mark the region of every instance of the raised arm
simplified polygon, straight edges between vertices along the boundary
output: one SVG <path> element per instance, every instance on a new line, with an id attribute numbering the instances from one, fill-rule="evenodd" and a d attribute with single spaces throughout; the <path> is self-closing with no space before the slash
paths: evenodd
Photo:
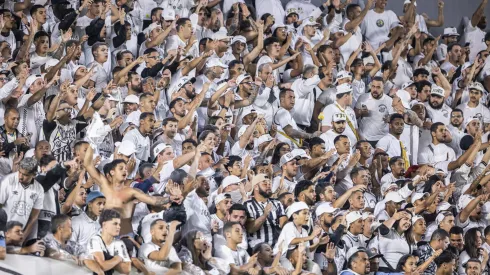
<path id="1" fill-rule="evenodd" d="M 345 31 L 350 32 L 351 32 L 355 31 L 356 28 L 360 26 L 360 25 L 364 19 L 367 13 L 371 8 L 373 4 L 374 0 L 368 0 L 366 4 L 364 9 L 361 11 L 360 15 L 347 23 L 346 23 L 344 27 Z"/>
<path id="2" fill-rule="evenodd" d="M 243 62 L 245 68 L 254 60 L 258 57 L 263 48 L 264 37 L 263 33 L 264 29 L 264 24 L 262 21 L 258 21 L 260 22 L 257 22 L 258 30 L 258 42 L 256 47 L 254 47 L 252 51 L 244 57 Z"/>
<path id="3" fill-rule="evenodd" d="M 198 64 L 204 61 L 214 53 L 214 51 L 209 51 L 200 56 L 195 58 L 185 66 L 182 70 L 182 75 L 185 76 L 187 75 L 198 66 Z"/>
<path id="4" fill-rule="evenodd" d="M 444 25 L 444 2 L 441 0 L 439 0 L 438 3 L 438 19 L 436 20 L 429 19 L 428 17 L 425 19 L 427 27 L 440 27 Z"/>
<path id="5" fill-rule="evenodd" d="M 155 47 L 163 43 L 169 34 L 175 27 L 176 21 L 174 20 L 170 26 L 161 33 L 153 40 L 149 41 L 147 40 L 145 43 L 147 47 L 148 48 L 150 48 Z"/>
<path id="6" fill-rule="evenodd" d="M 100 174 L 98 170 L 95 167 L 93 163 L 93 150 L 91 146 L 89 145 L 85 154 L 84 160 L 83 161 L 83 165 L 86 170 L 90 176 L 94 181 L 100 185 L 102 193 L 106 189 L 104 188 L 109 188 L 109 183 L 107 179 L 104 175 Z"/>
<path id="7" fill-rule="evenodd" d="M 482 0 L 481 4 L 479 6 L 473 15 L 471 19 L 471 25 L 474 27 L 476 27 L 480 21 L 484 14 L 486 6 L 487 6 L 488 2 L 488 0 Z"/>

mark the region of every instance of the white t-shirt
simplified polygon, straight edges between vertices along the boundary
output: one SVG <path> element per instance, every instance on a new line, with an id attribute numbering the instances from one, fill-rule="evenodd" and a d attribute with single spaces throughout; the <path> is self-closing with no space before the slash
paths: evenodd
<path id="1" fill-rule="evenodd" d="M 44 194 L 43 187 L 35 180 L 25 188 L 19 181 L 19 175 L 17 171 L 4 177 L 0 185 L 0 203 L 7 214 L 8 218 L 8 221 L 17 221 L 26 226 L 30 215 L 33 209 L 41 210 L 43 208 Z"/>
<path id="2" fill-rule="evenodd" d="M 399 22 L 397 15 L 391 10 L 386 10 L 382 13 L 378 13 L 373 10 L 369 10 L 364 19 L 361 25 L 361 30 L 366 39 L 372 46 L 376 50 L 380 45 L 382 43 L 388 40 L 388 34 L 390 33 L 390 29 L 392 25 Z"/>
<path id="3" fill-rule="evenodd" d="M 289 125 L 290 126 L 294 129 L 296 130 L 300 130 L 290 112 L 285 109 L 281 107 L 278 110 L 274 116 L 273 121 L 274 123 L 277 127 L 278 135 L 276 135 L 276 136 L 280 142 L 284 142 L 288 144 L 293 148 L 297 148 L 298 146 L 288 138 L 281 134 L 280 132 L 285 133 L 284 128 Z M 295 139 L 297 144 L 300 140 L 296 139 Z"/>
<path id="4" fill-rule="evenodd" d="M 489 109 L 482 104 L 480 102 L 477 107 L 473 108 L 469 107 L 467 102 L 459 105 L 458 104 L 457 109 L 463 110 L 463 114 L 464 120 L 465 122 L 469 120 L 472 117 L 478 117 L 480 121 L 482 128 L 484 125 L 484 123 L 490 123 L 490 113 Z"/>
<path id="5" fill-rule="evenodd" d="M 441 143 L 437 145 L 430 143 L 425 149 L 420 151 L 418 159 L 419 164 L 437 164 L 443 162 L 451 162 L 457 159 L 456 158 L 454 150 L 445 144 Z"/>
<path id="6" fill-rule="evenodd" d="M 183 235 L 192 230 L 198 230 L 202 232 L 207 240 L 210 242 L 212 241 L 211 230 L 211 219 L 210 214 L 208 208 L 203 200 L 197 195 L 196 191 L 191 191 L 185 199 L 183 203 L 186 211 L 187 216 L 187 220 L 183 228 Z"/>
<path id="7" fill-rule="evenodd" d="M 381 149 L 388 154 L 390 158 L 392 158 L 398 156 L 402 156 L 401 151 L 401 147 L 400 140 L 399 140 L 391 134 L 387 134 L 379 140 L 377 144 L 376 143 L 376 148 L 380 148 Z M 408 151 L 405 145 L 403 144 L 404 149 L 407 153 L 407 157 L 408 155 Z"/>
<path id="8" fill-rule="evenodd" d="M 435 109 L 430 106 L 428 102 L 425 102 L 424 104 L 426 108 L 427 113 L 432 120 L 432 123 L 440 122 L 446 125 L 450 125 L 450 115 L 452 111 L 452 109 L 444 103 L 441 109 Z"/>
<path id="9" fill-rule="evenodd" d="M 485 43 L 485 38 L 486 32 L 482 30 L 478 27 L 472 26 L 471 21 L 470 19 L 465 29 L 464 39 L 465 38 L 465 43 L 470 43 L 470 53 L 469 58 L 470 62 L 474 62 L 475 59 L 477 54 L 481 51 L 486 49 L 487 47 Z"/>
<path id="10" fill-rule="evenodd" d="M 127 140 L 131 142 L 135 145 L 136 149 L 136 158 L 142 161 L 146 161 L 149 159 L 150 155 L 150 140 L 148 136 L 144 137 L 137 128 L 130 131 L 124 136 L 123 141 Z"/>
<path id="11" fill-rule="evenodd" d="M 359 47 L 363 40 L 361 29 L 358 25 L 354 31 L 354 33 L 351 38 L 348 39 L 344 44 L 339 47 L 341 55 L 341 63 L 344 67 L 346 63 L 350 57 L 352 53 L 356 51 Z M 345 25 L 351 21 L 347 19 L 346 17 L 342 23 L 342 29 L 346 30 L 345 29 Z"/>
<path id="12" fill-rule="evenodd" d="M 87 216 L 86 212 L 82 212 L 81 214 L 72 218 L 72 228 L 73 232 L 72 233 L 71 240 L 83 246 L 86 246 L 90 239 L 95 235 L 100 232 L 101 227 L 98 220 L 93 220 Z"/>
<path id="13" fill-rule="evenodd" d="M 141 110 L 138 109 L 130 113 L 126 118 L 125 122 L 129 122 L 134 124 L 137 127 L 139 127 L 139 123 L 141 114 L 142 114 Z"/>
<path id="14" fill-rule="evenodd" d="M 238 246 L 237 245 L 237 250 L 233 250 L 226 246 L 226 245 L 222 245 L 218 247 L 217 247 L 215 252 L 217 257 L 222 259 L 228 264 L 233 264 L 237 267 L 244 265 L 249 261 L 250 257 L 246 250 Z"/>
<path id="15" fill-rule="evenodd" d="M 358 124 L 356 118 L 354 110 L 349 106 L 347 106 L 345 110 L 341 110 L 339 105 L 335 102 L 334 103 L 326 106 L 323 110 L 324 118 L 322 121 L 322 126 L 332 126 L 332 122 L 333 114 L 337 113 L 338 112 L 344 112 L 348 117 L 348 118 L 355 129 L 357 130 L 357 128 L 356 128 Z M 357 140 L 356 136 L 351 128 L 347 122 L 347 124 L 345 130 L 342 135 L 346 135 L 349 139 L 350 141 L 355 140 L 354 144 L 349 144 L 354 147 Z"/>
<path id="16" fill-rule="evenodd" d="M 148 258 L 152 252 L 160 250 L 160 246 L 152 242 L 148 242 L 150 243 L 145 243 L 140 247 L 139 252 L 139 258 L 143 259 L 146 267 L 148 267 L 149 271 L 153 271 L 157 274 L 165 274 L 161 272 L 166 272 L 170 268 L 172 264 L 177 263 L 182 263 L 176 252 L 175 248 L 172 246 L 169 253 L 167 260 L 161 261 L 154 261 Z"/>
<path id="17" fill-rule="evenodd" d="M 112 256 L 118 255 L 123 258 L 123 262 L 131 262 L 130 258 L 128 254 L 127 249 L 124 243 L 120 240 L 115 240 L 110 244 L 108 246 L 104 243 L 100 234 L 97 234 L 91 238 L 87 246 L 87 250 L 88 254 L 92 255 L 93 253 L 98 252 L 104 253 L 104 252 L 108 253 Z"/>
<path id="18" fill-rule="evenodd" d="M 359 131 L 361 136 L 365 139 L 371 141 L 379 140 L 388 133 L 389 128 L 388 124 L 383 121 L 384 117 L 389 114 L 393 113 L 392 102 L 392 98 L 388 96 L 383 94 L 380 99 L 376 99 L 372 97 L 371 93 L 367 93 L 361 95 L 358 100 L 356 105 L 356 109 L 362 109 L 364 105 L 369 111 L 368 116 L 364 116 L 359 119 Z"/>
<path id="19" fill-rule="evenodd" d="M 151 243 L 152 235 L 151 237 L 150 227 L 153 221 L 154 221 L 158 219 L 163 219 L 163 215 L 166 211 L 160 211 L 162 212 L 155 213 L 151 213 L 147 215 L 142 219 L 140 223 L 141 227 L 141 233 L 140 233 L 143 239 L 144 243 Z"/>

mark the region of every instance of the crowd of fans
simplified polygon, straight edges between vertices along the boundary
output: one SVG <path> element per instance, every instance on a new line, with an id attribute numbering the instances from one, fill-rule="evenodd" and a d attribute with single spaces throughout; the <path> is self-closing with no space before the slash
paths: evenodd
<path id="1" fill-rule="evenodd" d="M 308 0 L 291 0 L 284 4 L 279 0 L 23 0 L 0 0 L 0 257 L 8 264 L 9 254 L 24 254 L 28 265 L 30 257 L 49 257 L 99 275 L 118 273 L 217 275 L 233 274 L 330 275 L 404 274 L 409 275 L 488 274 L 490 265 L 490 109 L 490 33 L 486 33 L 488 0 L 469 0 L 479 6 L 473 14 L 462 15 L 462 29 L 445 24 L 443 0 L 430 4 L 439 10 L 437 18 L 429 18 L 414 0 L 404 0 L 403 10 L 386 10 L 387 0 L 329 0 L 317 7 Z M 435 38 L 431 33 L 434 27 L 443 27 L 443 34 Z"/>

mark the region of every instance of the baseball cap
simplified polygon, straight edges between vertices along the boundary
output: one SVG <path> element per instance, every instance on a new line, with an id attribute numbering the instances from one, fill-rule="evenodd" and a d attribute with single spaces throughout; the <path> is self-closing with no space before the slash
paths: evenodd
<path id="1" fill-rule="evenodd" d="M 333 114 L 333 122 L 346 121 L 347 119 L 346 115 L 343 113 L 337 112 Z"/>
<path id="2" fill-rule="evenodd" d="M 405 0 L 404 3 L 404 5 L 409 4 L 412 2 L 409 0 Z M 418 3 L 414 2 L 414 6 L 417 6 L 417 4 Z"/>
<path id="3" fill-rule="evenodd" d="M 360 252 L 365 252 L 367 254 L 368 252 L 366 248 L 358 246 L 354 246 L 347 251 L 346 256 L 347 261 L 349 261 L 349 260 L 355 253 Z"/>
<path id="4" fill-rule="evenodd" d="M 352 80 L 352 74 L 350 72 L 343 70 L 341 71 L 339 71 L 336 76 L 336 79 L 334 83 L 335 85 L 338 81 L 338 80 L 346 78 L 351 78 Z"/>
<path id="5" fill-rule="evenodd" d="M 365 220 L 370 217 L 375 218 L 374 214 L 373 214 L 369 212 L 363 212 L 362 215 L 362 220 Z"/>
<path id="6" fill-rule="evenodd" d="M 265 134 L 261 136 L 257 139 L 257 143 L 259 146 L 264 143 L 267 142 L 271 141 L 273 138 L 269 134 Z"/>
<path id="7" fill-rule="evenodd" d="M 473 64 L 469 62 L 465 62 L 462 66 L 462 69 L 463 71 L 471 67 L 472 65 Z"/>
<path id="8" fill-rule="evenodd" d="M 468 88 L 470 90 L 477 90 L 483 93 L 484 92 L 484 88 L 482 84 L 478 82 L 474 82 L 470 83 L 470 84 Z"/>
<path id="9" fill-rule="evenodd" d="M 384 255 L 378 252 L 379 251 L 375 248 L 370 248 L 372 249 L 367 249 L 366 253 L 368 254 L 368 258 L 371 259 L 384 257 Z"/>
<path id="10" fill-rule="evenodd" d="M 416 202 L 415 201 L 422 199 L 429 196 L 429 193 L 425 192 L 426 193 L 414 193 L 412 196 L 411 200 L 412 204 Z"/>
<path id="11" fill-rule="evenodd" d="M 439 212 L 444 211 L 448 211 L 454 207 L 449 203 L 445 201 L 443 201 L 439 203 L 436 208 L 436 213 Z"/>
<path id="12" fill-rule="evenodd" d="M 28 88 L 32 87 L 31 86 L 36 80 L 41 79 L 42 79 L 42 75 L 31 75 L 26 79 L 25 86 Z"/>
<path id="13" fill-rule="evenodd" d="M 402 91 L 403 90 L 404 90 L 409 87 L 415 85 L 416 83 L 412 81 L 409 81 L 405 83 L 401 86 Z"/>
<path id="14" fill-rule="evenodd" d="M 261 182 L 268 180 L 270 180 L 269 176 L 265 174 L 258 174 L 254 176 L 252 180 L 252 189 L 253 189 L 255 185 Z"/>
<path id="15" fill-rule="evenodd" d="M 397 203 L 403 202 L 405 200 L 396 192 L 389 192 L 385 197 L 384 201 L 386 202 L 390 202 L 391 201 Z"/>
<path id="16" fill-rule="evenodd" d="M 120 144 L 118 148 L 118 153 L 119 153 L 128 157 L 135 153 L 136 151 L 135 144 L 132 142 L 128 140 L 123 140 Z"/>
<path id="17" fill-rule="evenodd" d="M 168 9 L 164 9 L 161 16 L 162 16 L 165 21 L 169 21 L 172 20 L 172 21 L 176 19 L 175 15 L 175 11 L 172 9 L 166 8 Z"/>
<path id="18" fill-rule="evenodd" d="M 438 96 L 443 97 L 445 96 L 445 92 L 444 89 L 436 85 L 432 85 L 431 91 L 431 95 L 435 95 Z"/>
<path id="19" fill-rule="evenodd" d="M 358 211 L 352 211 L 347 214 L 345 218 L 346 220 L 347 225 L 347 229 L 349 229 L 350 225 L 356 221 L 360 219 L 362 219 L 362 214 Z"/>
<path id="20" fill-rule="evenodd" d="M 394 190 L 398 190 L 399 188 L 399 187 L 396 183 L 390 182 L 392 183 L 389 182 L 385 183 L 381 186 L 381 190 L 380 190 L 382 194 L 384 194 L 391 189 L 392 191 Z"/>
<path id="21" fill-rule="evenodd" d="M 443 37 L 450 36 L 460 36 L 455 27 L 447 27 L 449 28 L 445 28 L 443 33 Z"/>
<path id="22" fill-rule="evenodd" d="M 295 202 L 289 206 L 286 210 L 286 214 L 289 220 L 290 217 L 291 219 L 292 214 L 304 209 L 309 209 L 308 205 L 304 202 Z"/>
<path id="23" fill-rule="evenodd" d="M 285 154 L 280 158 L 280 166 L 282 166 L 288 162 L 293 160 L 296 159 L 298 159 L 290 152 Z"/>
<path id="24" fill-rule="evenodd" d="M 123 102 L 124 103 L 138 104 L 139 106 L 139 100 L 138 96 L 134 95 L 127 95 Z"/>
<path id="25" fill-rule="evenodd" d="M 311 157 L 307 154 L 305 150 L 301 149 L 293 149 L 291 152 L 292 155 L 296 158 L 304 158 L 311 159 Z"/>
<path id="26" fill-rule="evenodd" d="M 252 113 L 257 113 L 255 109 L 251 108 L 247 108 L 243 110 L 242 115 L 241 117 L 243 118 L 248 115 Z"/>
<path id="27" fill-rule="evenodd" d="M 474 198 L 474 197 L 470 195 L 465 194 L 460 197 L 457 205 L 458 211 L 459 212 L 461 212 Z M 465 192 L 463 191 L 462 191 L 463 193 Z"/>
<path id="28" fill-rule="evenodd" d="M 230 39 L 231 37 L 230 35 L 229 37 L 225 31 L 219 31 L 215 33 L 213 33 L 211 38 L 214 40 L 219 40 Z"/>
<path id="29" fill-rule="evenodd" d="M 287 30 L 287 26 L 283 24 L 279 23 L 274 24 L 271 28 L 271 32 L 274 33 L 276 29 L 281 28 L 286 28 Z"/>
<path id="30" fill-rule="evenodd" d="M 316 217 L 318 217 L 318 218 L 325 213 L 334 214 L 339 211 L 339 209 L 332 206 L 332 204 L 328 202 L 323 202 L 316 208 L 315 213 Z"/>
<path id="31" fill-rule="evenodd" d="M 288 17 L 293 14 L 299 15 L 297 10 L 295 9 L 297 8 L 291 8 L 286 11 L 287 13 L 286 17 Z"/>
<path id="32" fill-rule="evenodd" d="M 368 56 L 368 57 L 363 58 L 363 63 L 365 66 L 369 64 L 375 64 L 374 58 L 372 56 Z"/>
<path id="33" fill-rule="evenodd" d="M 143 32 L 146 34 L 144 35 L 149 35 L 154 29 L 161 28 L 160 24 L 156 23 L 158 22 L 155 22 L 151 23 Z"/>
<path id="34" fill-rule="evenodd" d="M 222 201 L 226 199 L 231 199 L 231 195 L 227 193 L 220 193 L 222 194 L 218 194 L 215 198 L 214 201 L 215 205 L 217 205 Z"/>
<path id="35" fill-rule="evenodd" d="M 87 204 L 98 198 L 105 198 L 105 196 L 99 191 L 94 191 L 90 192 L 87 196 L 86 201 Z"/>
<path id="36" fill-rule="evenodd" d="M 465 129 L 468 125 L 470 123 L 473 121 L 480 121 L 480 118 L 476 116 L 472 116 L 468 118 L 464 123 L 464 128 L 462 129 Z"/>
<path id="37" fill-rule="evenodd" d="M 181 77 L 175 85 L 171 89 L 171 93 L 178 91 L 181 88 L 189 82 L 194 83 L 195 83 L 196 79 L 197 78 L 185 76 L 183 77 Z"/>
<path id="38" fill-rule="evenodd" d="M 238 76 L 236 80 L 236 84 L 238 85 L 242 83 L 241 82 L 247 78 L 251 78 L 252 77 L 248 74 L 242 74 Z"/>
<path id="39" fill-rule="evenodd" d="M 154 159 L 163 151 L 168 148 L 172 148 L 172 146 L 164 143 L 161 143 L 157 145 L 153 148 L 153 159 Z"/>
<path id="40" fill-rule="evenodd" d="M 311 16 L 303 20 L 303 26 L 314 26 L 318 25 L 318 23 L 314 17 Z"/>
<path id="41" fill-rule="evenodd" d="M 135 124 L 132 123 L 130 122 L 125 122 L 120 125 L 122 126 L 119 126 L 119 131 L 121 135 L 121 137 L 128 128 L 129 127 Z"/>
<path id="42" fill-rule="evenodd" d="M 238 36 L 234 36 L 231 41 L 231 43 L 232 45 L 237 42 L 240 42 L 246 44 L 247 42 L 246 38 L 245 37 L 241 35 L 236 35 Z"/>
<path id="43" fill-rule="evenodd" d="M 452 215 L 452 213 L 450 212 L 444 211 L 440 213 L 437 216 L 435 221 L 436 225 L 438 225 L 443 221 L 445 217 Z"/>
<path id="44" fill-rule="evenodd" d="M 351 84 L 345 83 L 336 87 L 336 95 L 344 94 L 347 93 L 351 93 L 353 90 L 353 88 Z"/>
<path id="45" fill-rule="evenodd" d="M 419 219 L 424 219 L 422 216 L 418 215 L 414 215 L 411 220 L 412 225 L 416 223 Z"/>
<path id="46" fill-rule="evenodd" d="M 224 64 L 217 58 L 210 58 L 206 63 L 206 67 L 210 68 L 213 67 L 217 67 L 228 68 L 228 66 Z"/>
<path id="47" fill-rule="evenodd" d="M 222 188 L 224 189 L 229 186 L 232 185 L 238 184 L 245 180 L 246 179 L 241 179 L 236 176 L 232 175 L 225 177 L 222 182 Z"/>

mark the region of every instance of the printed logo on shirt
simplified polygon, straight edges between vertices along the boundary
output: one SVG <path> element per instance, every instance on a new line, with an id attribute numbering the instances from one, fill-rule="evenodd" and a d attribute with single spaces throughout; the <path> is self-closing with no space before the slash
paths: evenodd
<path id="1" fill-rule="evenodd" d="M 442 111 L 444 117 L 447 117 L 445 118 L 449 117 L 449 113 L 448 110 L 444 109 Z"/>
<path id="2" fill-rule="evenodd" d="M 382 27 L 383 27 L 385 23 L 384 22 L 382 19 L 378 19 L 376 22 L 376 25 L 381 28 Z"/>
<path id="3" fill-rule="evenodd" d="M 30 215 L 31 210 L 32 208 L 32 204 L 29 204 L 24 201 L 16 201 L 18 202 L 14 202 L 12 209 L 10 212 L 19 216 L 23 216 Z"/>
<path id="4" fill-rule="evenodd" d="M 34 193 L 30 195 L 30 199 L 35 200 L 35 198 L 38 196 L 36 195 L 38 194 Z"/>
<path id="5" fill-rule="evenodd" d="M 18 195 L 18 191 L 13 190 L 15 191 L 11 192 L 14 194 L 12 195 Z"/>
<path id="6" fill-rule="evenodd" d="M 378 107 L 378 111 L 381 113 L 385 113 L 387 110 L 387 106 L 384 104 L 380 104 Z"/>

